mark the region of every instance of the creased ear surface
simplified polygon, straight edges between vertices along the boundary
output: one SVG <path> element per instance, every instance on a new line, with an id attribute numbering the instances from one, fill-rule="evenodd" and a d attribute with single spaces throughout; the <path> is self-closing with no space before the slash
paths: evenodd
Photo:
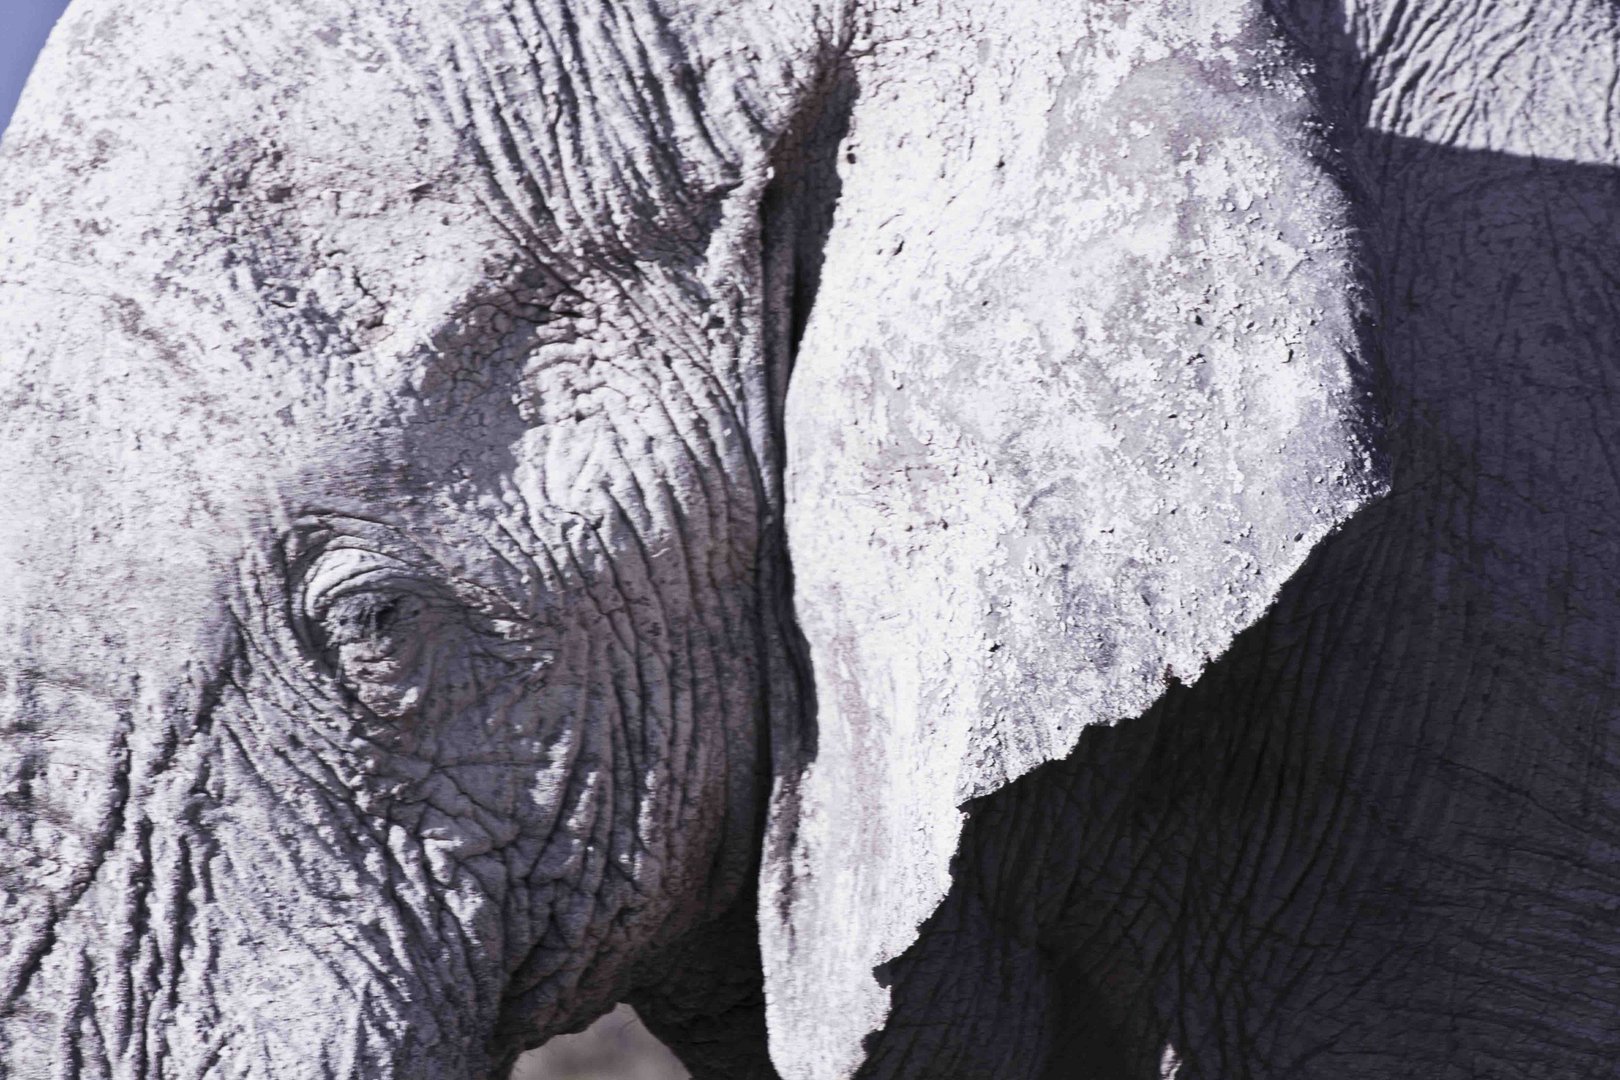
<path id="1" fill-rule="evenodd" d="M 787 1078 L 850 1076 L 861 1060 L 861 1038 L 882 1026 L 889 1000 L 873 969 L 902 953 L 948 888 L 964 802 L 1072 750 L 1083 727 L 1140 715 L 1173 679 L 1189 683 L 1262 613 L 1316 542 L 1383 489 L 1369 431 L 1363 318 L 1344 194 L 1325 170 L 1300 63 L 1275 38 L 1258 2 L 939 1 L 874 16 L 853 62 L 858 94 L 840 161 L 841 194 L 815 303 L 793 372 L 786 411 L 788 528 L 800 624 L 809 646 L 818 709 L 813 759 L 787 771 L 775 797 L 761 909 L 774 1058 Z"/>

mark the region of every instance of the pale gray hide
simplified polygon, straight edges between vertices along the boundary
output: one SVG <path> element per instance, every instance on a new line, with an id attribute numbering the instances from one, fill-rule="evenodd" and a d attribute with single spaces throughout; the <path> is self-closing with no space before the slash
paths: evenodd
<path id="1" fill-rule="evenodd" d="M 0 776 L 4 898 L 0 936 L 0 1076 L 49 1077 L 484 1077 L 548 1034 L 581 1026 L 651 977 L 659 953 L 752 894 L 766 764 L 757 757 L 776 622 L 760 543 L 778 503 L 757 208 L 770 177 L 769 153 L 815 73 L 828 28 L 808 5 L 767 8 L 539 5 L 86 0 L 71 7 L 45 52 L 3 146 L 0 288 Z"/>

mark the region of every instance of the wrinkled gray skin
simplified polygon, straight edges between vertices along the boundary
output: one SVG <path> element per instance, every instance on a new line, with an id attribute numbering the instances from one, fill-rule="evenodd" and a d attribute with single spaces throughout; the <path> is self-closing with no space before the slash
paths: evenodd
<path id="1" fill-rule="evenodd" d="M 1092 71 L 1136 71 L 1101 167 L 1052 146 L 1020 138 L 1044 107 L 958 140 L 961 119 L 1042 59 L 959 5 L 443 3 L 204 5 L 172 0 L 78 0 L 41 62 L 0 158 L 0 1077 L 452 1080 L 499 1076 L 520 1051 L 629 999 L 701 1077 L 1606 1076 L 1619 1055 L 1618 798 L 1612 357 L 1618 355 L 1617 15 L 1599 0 L 1533 7 L 1467 2 L 1088 4 Z M 1088 308 L 1075 334 L 1031 333 L 1026 352 L 957 354 L 1069 302 L 1009 255 L 1009 295 L 937 285 L 929 269 L 983 243 L 976 220 L 1018 257 L 1085 260 L 1054 242 L 1133 160 L 1153 178 L 1155 109 L 1178 116 L 1164 160 L 1192 162 L 1195 183 L 1149 190 L 1179 228 L 1124 233 L 1140 307 Z M 1157 390 L 1094 428 L 1065 428 L 1108 388 L 1126 397 L 1184 370 L 1200 433 L 1156 450 L 1183 390 Z M 911 386 L 916 460 L 838 471 L 903 410 Z M 909 620 L 953 643 L 944 674 L 919 652 L 860 653 Z M 1028 517 L 997 534 L 956 501 L 980 477 Z M 922 598 L 867 609 L 872 551 Z M 996 444 L 975 400 L 1017 386 L 1020 422 Z M 1212 263 L 1188 255 L 1217 212 L 1243 240 Z M 1106 364 L 1065 379 L 1014 363 L 1082 357 L 1099 340 Z M 942 194 L 930 137 L 967 176 L 1008 177 Z M 1178 492 L 1176 506 L 1107 503 L 1141 479 Z M 871 384 L 836 366 L 848 354 L 897 359 Z M 894 112 L 915 87 L 942 87 L 938 111 Z M 884 497 L 840 513 L 847 474 Z M 866 274 L 897 283 L 865 312 Z M 1254 160 L 1196 171 L 1239 143 Z M 1180 480 L 1153 471 L 1194 446 Z M 1004 609 L 986 637 L 961 619 Z M 1270 277 L 1273 247 L 1304 252 Z M 1281 393 L 1295 428 L 1263 411 Z"/>
<path id="2" fill-rule="evenodd" d="M 6 265 L 0 272 L 0 460 L 0 794 L 5 904 L 0 944 L 0 1076 L 477 1078 L 499 1074 L 520 1050 L 642 992 L 654 1023 L 665 1010 L 702 1043 L 740 1016 L 738 1070 L 759 1071 L 763 1048 L 751 906 L 767 768 L 759 758 L 779 629 L 770 545 L 773 464 L 755 252 L 769 99 L 755 107 L 735 62 L 771 25 L 716 29 L 712 92 L 736 122 L 703 129 L 689 99 L 615 100 L 607 88 L 688 79 L 692 60 L 652 11 L 595 14 L 570 40 L 534 45 L 562 25 L 563 10 L 289 3 L 203 11 L 191 3 L 84 2 L 66 14 L 4 144 Z M 538 103 L 521 118 L 502 111 L 507 95 Z M 701 998 L 681 981 L 708 976 Z"/>

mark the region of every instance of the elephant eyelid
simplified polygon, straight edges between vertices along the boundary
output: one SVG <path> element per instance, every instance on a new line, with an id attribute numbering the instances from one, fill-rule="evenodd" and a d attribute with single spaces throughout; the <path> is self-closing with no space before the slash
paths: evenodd
<path id="1" fill-rule="evenodd" d="M 318 621 L 324 619 L 331 608 L 346 597 L 367 593 L 417 594 L 428 597 L 441 593 L 442 589 L 421 573 L 400 560 L 361 549 L 344 548 L 327 552 L 313 562 L 297 588 L 301 601 L 299 606 L 304 617 Z"/>
<path id="2" fill-rule="evenodd" d="M 383 573 L 355 580 L 315 598 L 306 608 L 306 617 L 322 625 L 333 625 L 339 622 L 377 633 L 418 621 L 433 611 L 457 606 L 454 600 L 430 583 Z"/>

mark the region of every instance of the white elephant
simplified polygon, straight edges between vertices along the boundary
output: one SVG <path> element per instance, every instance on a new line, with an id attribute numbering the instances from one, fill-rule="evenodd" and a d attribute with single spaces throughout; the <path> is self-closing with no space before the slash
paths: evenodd
<path id="1" fill-rule="evenodd" d="M 502 1076 L 521 1051 L 630 1000 L 699 1077 L 1583 1076 L 1612 1069 L 1620 950 L 1610 818 L 1620 792 L 1612 430 L 1619 28 L 1601 0 L 1539 6 L 1436 0 L 760 0 L 412 0 L 396 3 L 75 0 L 34 73 L 0 160 L 0 1077 L 452 1080 Z"/>

